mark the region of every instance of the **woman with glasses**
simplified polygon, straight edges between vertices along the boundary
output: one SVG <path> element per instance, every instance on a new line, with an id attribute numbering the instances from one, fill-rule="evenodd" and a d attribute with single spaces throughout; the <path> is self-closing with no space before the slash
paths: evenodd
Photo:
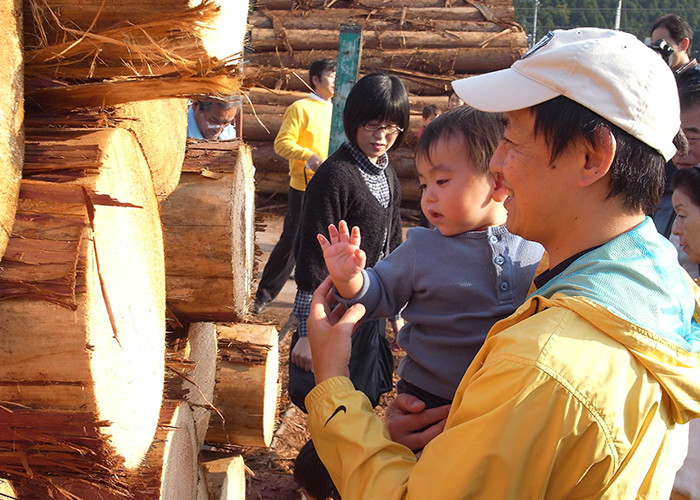
<path id="1" fill-rule="evenodd" d="M 306 324 L 313 292 L 328 274 L 317 234 L 328 235 L 328 226 L 344 219 L 350 226 L 359 226 L 362 234 L 362 248 L 367 256 L 367 267 L 372 266 L 401 243 L 400 198 L 400 186 L 395 172 L 389 164 L 387 152 L 400 144 L 409 123 L 410 107 L 405 87 L 397 77 L 373 72 L 359 80 L 350 91 L 344 108 L 343 123 L 347 139 L 319 168 L 307 186 L 296 248 L 296 266 L 295 277 L 297 288 L 294 309 L 298 322 L 298 331 L 293 335 L 290 356 L 290 373 L 289 390 L 291 400 L 305 412 L 304 398 L 315 384 L 311 367 L 311 354 L 308 342 Z M 354 336 L 350 364 L 350 375 L 356 388 L 364 392 L 375 407 L 381 394 L 390 391 L 393 385 L 393 359 L 389 345 L 385 338 L 385 319 L 363 323 Z"/>
<path id="2" fill-rule="evenodd" d="M 674 235 L 678 236 L 681 250 L 688 256 L 689 260 L 700 267 L 700 165 L 682 169 L 674 175 L 672 182 L 673 192 L 672 199 L 673 207 L 677 215 L 674 221 L 672 230 Z M 688 454 L 683 465 L 677 474 L 671 500 L 700 499 L 700 419 L 690 421 L 690 434 Z M 696 281 L 700 285 L 700 277 Z"/>

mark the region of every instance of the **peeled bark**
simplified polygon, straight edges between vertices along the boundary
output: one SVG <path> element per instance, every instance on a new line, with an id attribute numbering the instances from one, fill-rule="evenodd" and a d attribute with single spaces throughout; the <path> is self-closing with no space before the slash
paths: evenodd
<path id="1" fill-rule="evenodd" d="M 132 134 L 124 129 L 92 131 L 54 131 L 41 138 L 28 136 L 27 147 L 30 170 L 24 173 L 32 178 L 23 181 L 15 227 L 0 273 L 0 399 L 46 409 L 94 412 L 97 419 L 111 422 L 108 435 L 102 436 L 129 469 L 136 466 L 149 448 L 157 421 L 163 387 L 165 312 L 163 245 L 158 208 L 147 165 Z M 63 180 L 59 184 L 45 180 Z"/>
<path id="2" fill-rule="evenodd" d="M 247 314 L 254 262 L 254 181 L 250 148 L 239 141 L 223 142 L 203 142 L 189 140 L 181 179 L 177 189 L 161 204 L 162 218 L 165 231 L 166 279 L 168 306 L 175 315 L 189 320 L 210 321 L 238 321 Z"/>
<path id="3" fill-rule="evenodd" d="M 0 117 L 0 188 L 0 259 L 5 251 L 12 229 L 20 185 L 23 157 L 23 58 L 21 40 L 21 0 L 0 0 L 0 24 L 4 27 L 0 31 Z"/>
<path id="4" fill-rule="evenodd" d="M 247 324 L 217 325 L 219 333 L 219 359 L 214 403 L 219 412 L 212 417 L 206 438 L 208 442 L 264 447 L 270 446 L 274 429 L 278 392 L 278 332 L 274 326 Z"/>
<path id="5" fill-rule="evenodd" d="M 24 28 L 28 50 L 37 52 L 41 57 L 30 56 L 30 61 L 45 61 L 51 52 L 61 55 L 51 59 L 60 62 L 59 67 L 69 61 L 72 53 L 89 53 L 96 48 L 101 48 L 99 58 L 87 59 L 84 67 L 92 69 L 94 75 L 101 68 L 117 67 L 137 69 L 141 63 L 145 63 L 143 74 L 159 74 L 159 68 L 180 68 L 178 58 L 186 58 L 193 64 L 207 65 L 211 59 L 224 60 L 241 51 L 246 29 L 246 16 L 241 15 L 242 5 L 235 0 L 157 0 L 148 3 L 132 0 L 53 0 L 49 3 L 38 0 L 25 0 L 25 19 Z M 130 65 L 119 63 L 118 57 L 120 49 L 127 55 L 126 61 L 131 61 Z M 108 64 L 111 57 L 118 64 Z M 83 64 L 76 58 L 72 64 Z"/>

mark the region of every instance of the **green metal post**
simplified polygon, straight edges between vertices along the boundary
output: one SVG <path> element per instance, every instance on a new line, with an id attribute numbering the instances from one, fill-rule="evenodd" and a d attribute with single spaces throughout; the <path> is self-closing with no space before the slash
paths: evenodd
<path id="1" fill-rule="evenodd" d="M 362 44 L 362 29 L 359 25 L 342 23 L 340 28 L 336 78 L 334 92 L 331 131 L 329 147 L 329 155 L 337 150 L 345 139 L 343 124 L 343 111 L 347 97 L 358 76 L 360 67 Z"/>

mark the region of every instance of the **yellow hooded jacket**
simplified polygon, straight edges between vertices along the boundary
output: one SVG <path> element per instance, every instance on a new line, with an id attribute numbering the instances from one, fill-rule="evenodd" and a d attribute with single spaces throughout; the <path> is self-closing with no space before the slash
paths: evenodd
<path id="1" fill-rule="evenodd" d="M 678 266 L 675 251 L 648 219 L 638 227 L 581 257 L 532 295 L 512 316 L 496 324 L 460 384 L 443 433 L 429 442 L 418 463 L 409 449 L 392 442 L 362 393 L 355 391 L 347 378 L 337 377 L 324 381 L 307 396 L 308 424 L 316 447 L 343 499 L 557 499 L 668 499 L 676 471 L 682 464 L 687 446 L 687 420 L 700 416 L 700 290 Z"/>

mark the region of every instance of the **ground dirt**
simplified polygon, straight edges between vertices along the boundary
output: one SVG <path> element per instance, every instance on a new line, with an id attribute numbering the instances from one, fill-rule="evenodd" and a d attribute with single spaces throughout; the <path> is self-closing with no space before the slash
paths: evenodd
<path id="1" fill-rule="evenodd" d="M 278 298 L 274 301 L 260 315 L 253 315 L 251 322 L 274 324 L 280 332 L 280 358 L 279 371 L 280 391 L 276 432 L 269 448 L 246 448 L 240 449 L 248 470 L 246 500 L 296 500 L 301 498 L 298 488 L 293 479 L 293 463 L 298 451 L 309 438 L 306 426 L 306 415 L 290 402 L 287 394 L 289 345 L 294 327 L 290 318 L 296 288 L 291 277 Z M 258 218 L 262 220 L 265 230 L 256 232 L 256 241 L 262 252 L 262 260 L 258 264 L 258 270 L 253 290 L 257 290 L 257 282 L 270 252 L 279 237 L 281 230 L 285 206 L 280 204 L 258 208 Z M 395 395 L 393 391 L 382 397 L 376 411 L 381 417 L 386 406 Z M 411 226 L 413 221 L 409 218 L 404 222 L 404 226 Z M 395 353 L 396 363 L 400 358 L 402 353 Z"/>

